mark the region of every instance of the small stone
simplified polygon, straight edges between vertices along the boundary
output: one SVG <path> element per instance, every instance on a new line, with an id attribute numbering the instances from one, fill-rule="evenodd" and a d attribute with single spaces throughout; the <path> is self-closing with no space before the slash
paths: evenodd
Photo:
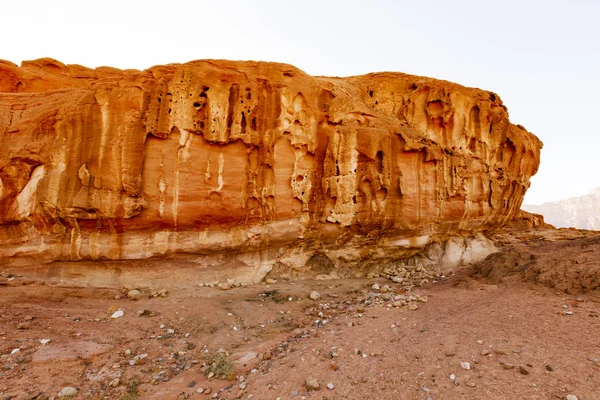
<path id="1" fill-rule="evenodd" d="M 138 290 L 136 289 L 132 289 L 134 290 L 129 290 L 127 294 L 127 298 L 134 301 L 138 300 L 142 297 L 142 293 Z"/>
<path id="2" fill-rule="evenodd" d="M 266 279 L 266 284 L 273 284 L 277 283 L 277 280 L 269 278 L 270 279 Z"/>
<path id="3" fill-rule="evenodd" d="M 474 387 L 477 385 L 473 382 L 467 381 L 469 382 L 464 383 L 466 384 L 466 386 L 470 387 Z"/>
<path id="4" fill-rule="evenodd" d="M 201 394 L 205 392 L 205 389 L 203 388 L 199 388 L 196 390 L 196 394 L 197 393 Z"/>
<path id="5" fill-rule="evenodd" d="M 567 395 L 566 399 L 569 400 L 578 400 L 578 397 L 576 395 L 570 394 L 568 395 Z"/>
<path id="6" fill-rule="evenodd" d="M 308 377 L 306 380 L 305 384 L 308 391 L 315 391 L 320 390 L 320 386 L 317 380 L 318 379 L 316 379 L 312 377 Z"/>
<path id="7" fill-rule="evenodd" d="M 24 317 L 24 320 L 27 321 L 31 321 L 35 318 L 33 317 L 34 316 L 28 315 Z"/>
<path id="8" fill-rule="evenodd" d="M 112 380 L 110 384 L 110 387 L 116 388 L 117 387 L 120 385 L 120 378 L 116 378 Z"/>
<path id="9" fill-rule="evenodd" d="M 47 343 L 51 342 L 51 339 L 41 339 L 39 340 L 42 345 L 46 345 Z"/>
<path id="10" fill-rule="evenodd" d="M 30 325 L 28 322 L 22 322 L 17 325 L 17 329 L 22 330 L 24 330 L 29 329 Z"/>
<path id="11" fill-rule="evenodd" d="M 310 299 L 315 301 L 320 299 L 321 298 L 320 294 L 316 291 L 312 291 L 309 296 Z"/>
<path id="12" fill-rule="evenodd" d="M 333 390 L 335 387 L 333 383 L 329 383 L 328 382 L 327 387 L 329 390 Z"/>
<path id="13" fill-rule="evenodd" d="M 195 387 L 196 383 L 195 381 L 191 381 L 187 386 L 190 388 L 191 388 Z"/>
<path id="14" fill-rule="evenodd" d="M 469 362 L 460 362 L 460 366 L 464 369 L 466 370 L 470 370 L 471 368 L 471 366 Z"/>
<path id="15" fill-rule="evenodd" d="M 482 350 L 480 354 L 483 356 L 486 356 L 491 354 L 491 351 L 487 349 L 486 350 Z"/>
<path id="16" fill-rule="evenodd" d="M 20 352 L 20 348 L 16 348 L 12 350 L 10 354 L 12 355 L 16 354 Z"/>
<path id="17" fill-rule="evenodd" d="M 564 314 L 567 315 L 571 315 L 574 313 L 571 311 L 564 311 Z"/>
<path id="18" fill-rule="evenodd" d="M 58 394 L 59 397 L 63 397 L 76 396 L 78 392 L 76 388 L 71 387 L 67 386 L 60 390 Z"/>
<path id="19" fill-rule="evenodd" d="M 519 367 L 519 372 L 524 375 L 529 375 L 529 371 L 525 368 L 522 366 Z"/>
<path id="20" fill-rule="evenodd" d="M 380 285 L 376 283 L 372 285 L 372 289 L 375 290 L 380 290 Z"/>
<path id="21" fill-rule="evenodd" d="M 455 380 L 456 377 L 455 374 L 450 374 L 449 378 L 452 380 Z"/>
<path id="22" fill-rule="evenodd" d="M 500 363 L 503 368 L 508 370 L 510 369 L 514 369 L 514 365 L 506 363 L 502 363 L 504 362 Z"/>
<path id="23" fill-rule="evenodd" d="M 418 308 L 417 304 L 413 304 L 415 303 L 411 304 L 408 307 L 408 308 L 410 311 L 414 311 L 418 309 Z"/>
<path id="24" fill-rule="evenodd" d="M 116 319 L 124 316 L 124 312 L 121 310 L 116 310 L 111 316 L 112 319 Z"/>
<path id="25" fill-rule="evenodd" d="M 330 364 L 330 368 L 334 371 L 338 371 L 340 367 L 339 368 L 339 364 L 336 364 L 338 363 L 332 361 Z"/>
<path id="26" fill-rule="evenodd" d="M 552 372 L 553 370 L 553 369 L 550 365 L 546 365 L 545 367 L 547 371 Z"/>
<path id="27" fill-rule="evenodd" d="M 240 383 L 239 386 L 240 389 L 245 390 L 247 386 L 247 382 L 245 381 L 244 381 Z"/>

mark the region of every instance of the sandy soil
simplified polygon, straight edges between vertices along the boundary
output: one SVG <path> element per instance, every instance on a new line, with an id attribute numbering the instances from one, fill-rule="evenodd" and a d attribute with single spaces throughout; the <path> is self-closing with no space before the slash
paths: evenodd
<path id="1" fill-rule="evenodd" d="M 465 267 L 452 276 L 410 290 L 382 278 L 326 281 L 279 282 L 225 290 L 191 284 L 168 287 L 166 297 L 149 297 L 145 292 L 139 301 L 128 300 L 123 291 L 108 288 L 80 287 L 32 278 L 27 271 L 3 273 L 0 280 L 0 399 L 56 399 L 60 390 L 68 386 L 77 389 L 76 399 L 311 399 L 566 399 L 570 393 L 580 400 L 600 399 L 600 294 L 597 283 L 600 264 L 600 235 L 580 232 L 537 231 L 496 236 L 503 250 L 477 266 Z M 307 389 L 307 378 L 314 378 L 321 387 L 316 391 Z M 312 290 L 320 294 L 318 301 L 308 298 Z M 110 318 L 120 308 L 125 314 L 119 318 Z M 211 370 L 226 376 L 207 378 Z"/>

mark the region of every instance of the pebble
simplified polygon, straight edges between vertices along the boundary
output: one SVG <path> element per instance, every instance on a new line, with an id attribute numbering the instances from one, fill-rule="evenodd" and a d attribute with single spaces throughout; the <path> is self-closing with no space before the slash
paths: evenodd
<path id="1" fill-rule="evenodd" d="M 16 354 L 20 352 L 20 348 L 16 348 L 12 350 L 10 354 L 12 355 Z"/>
<path id="2" fill-rule="evenodd" d="M 316 391 L 320 389 L 320 386 L 317 380 L 318 379 L 316 379 L 312 377 L 308 377 L 306 380 L 305 384 L 308 391 Z"/>
<path id="3" fill-rule="evenodd" d="M 116 319 L 124 316 L 124 312 L 121 310 L 116 310 L 111 316 L 112 319 Z"/>
<path id="4" fill-rule="evenodd" d="M 59 397 L 65 397 L 72 396 L 76 396 L 78 391 L 77 390 L 76 388 L 67 386 L 62 389 L 61 390 L 58 394 Z"/>
<path id="5" fill-rule="evenodd" d="M 449 378 L 452 380 L 455 380 L 456 376 L 454 374 L 450 374 Z"/>
<path id="6" fill-rule="evenodd" d="M 133 300 L 138 300 L 142 297 L 142 293 L 138 290 L 136 289 L 132 289 L 134 290 L 129 290 L 127 294 L 128 299 Z"/>
<path id="7" fill-rule="evenodd" d="M 529 371 L 525 368 L 522 366 L 519 367 L 519 372 L 524 375 L 529 375 Z"/>
<path id="8" fill-rule="evenodd" d="M 266 284 L 273 284 L 277 283 L 277 280 L 269 278 L 268 280 L 267 278 L 266 282 L 265 280 Z"/>
<path id="9" fill-rule="evenodd" d="M 380 285 L 376 283 L 372 285 L 372 289 L 375 290 L 380 290 Z"/>
<path id="10" fill-rule="evenodd" d="M 199 388 L 195 391 L 200 394 L 204 393 L 205 389 L 203 388 Z"/>
<path id="11" fill-rule="evenodd" d="M 119 386 L 120 384 L 120 380 L 119 378 L 115 378 L 115 379 L 111 381 L 110 386 L 111 387 L 115 388 Z"/>
<path id="12" fill-rule="evenodd" d="M 320 294 L 316 291 L 312 291 L 309 296 L 310 299 L 315 301 L 320 299 L 321 298 Z"/>
<path id="13" fill-rule="evenodd" d="M 566 399 L 569 400 L 578 400 L 578 397 L 576 395 L 570 394 L 568 395 L 567 395 Z"/>
<path id="14" fill-rule="evenodd" d="M 467 382 L 466 381 L 466 386 L 470 387 L 474 387 L 477 385 L 473 382 L 469 382 L 471 381 Z"/>
<path id="15" fill-rule="evenodd" d="M 333 390 L 335 387 L 333 383 L 329 383 L 328 382 L 327 387 L 329 390 Z"/>
<path id="16" fill-rule="evenodd" d="M 47 343 L 51 342 L 51 339 L 41 339 L 39 340 L 42 345 L 46 345 Z"/>
<path id="17" fill-rule="evenodd" d="M 461 367 L 466 370 L 470 370 L 471 368 L 471 366 L 469 362 L 460 362 Z"/>

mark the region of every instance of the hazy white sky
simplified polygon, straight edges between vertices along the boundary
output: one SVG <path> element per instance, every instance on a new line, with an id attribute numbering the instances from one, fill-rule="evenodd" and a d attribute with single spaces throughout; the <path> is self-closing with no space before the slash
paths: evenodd
<path id="1" fill-rule="evenodd" d="M 538 203 L 581 195 L 600 185 L 600 65 L 600 0 L 503 1 L 499 2 L 431 0 L 426 1 L 376 0 L 303 1 L 163 0 L 47 1 L 20 0 L 3 2 L 0 17 L 0 57 L 19 64 L 23 60 L 46 57 L 93 67 L 104 65 L 142 69 L 153 65 L 207 58 L 246 59 L 287 62 L 315 75 L 354 75 L 377 71 L 398 71 L 444 79 L 497 92 L 508 107 L 512 122 L 521 124 L 543 141 L 542 164 L 526 197 L 527 203 Z"/>

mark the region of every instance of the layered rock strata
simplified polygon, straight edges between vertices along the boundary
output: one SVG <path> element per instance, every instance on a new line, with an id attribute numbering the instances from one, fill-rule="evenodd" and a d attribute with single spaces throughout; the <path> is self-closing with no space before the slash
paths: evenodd
<path id="1" fill-rule="evenodd" d="M 49 58 L 15 64 L 0 60 L 0 260 L 28 259 L 42 262 L 88 260 L 130 260 L 183 255 L 189 260 L 205 259 L 218 265 L 243 266 L 261 277 L 277 263 L 303 269 L 315 255 L 324 256 L 335 266 L 408 257 L 434 242 L 442 242 L 454 236 L 473 236 L 502 226 L 519 210 L 531 176 L 537 171 L 542 143 L 522 126 L 510 124 L 506 108 L 497 94 L 444 81 L 398 73 L 378 73 L 346 78 L 314 77 L 286 64 L 205 60 L 153 67 L 143 71 L 65 65 Z"/>

